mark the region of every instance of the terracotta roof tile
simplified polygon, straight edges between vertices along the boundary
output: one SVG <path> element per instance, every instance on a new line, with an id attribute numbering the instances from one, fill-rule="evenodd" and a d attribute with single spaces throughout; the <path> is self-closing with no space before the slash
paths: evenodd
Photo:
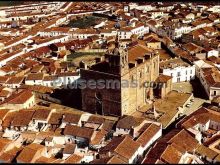
<path id="1" fill-rule="evenodd" d="M 64 135 L 70 135 L 78 137 L 85 138 L 89 140 L 91 140 L 92 135 L 94 134 L 94 130 L 89 128 L 82 127 L 71 125 L 67 125 L 64 130 Z"/>
<path id="2" fill-rule="evenodd" d="M 51 115 L 49 120 L 48 123 L 51 124 L 60 124 L 61 121 L 63 117 L 63 113 L 62 113 L 54 112 L 56 113 L 52 113 L 52 115 Z"/>
<path id="3" fill-rule="evenodd" d="M 182 154 L 176 149 L 171 145 L 169 145 L 166 149 L 161 156 L 161 159 L 166 162 L 170 164 L 178 164 L 181 158 Z"/>
<path id="4" fill-rule="evenodd" d="M 29 74 L 25 80 L 27 81 L 36 80 L 42 80 L 44 76 L 44 74 L 42 73 L 31 73 L 33 74 Z"/>
<path id="5" fill-rule="evenodd" d="M 63 154 L 73 154 L 76 148 L 76 144 L 66 144 L 64 150 L 63 149 Z"/>
<path id="6" fill-rule="evenodd" d="M 127 136 L 118 137 L 114 137 L 110 143 L 109 143 L 104 147 L 100 149 L 100 154 L 105 153 L 103 154 L 110 152 L 115 153 L 122 157 L 127 159 L 128 161 L 131 158 L 138 149 L 140 146 L 140 144 L 132 140 L 131 137 Z"/>
<path id="7" fill-rule="evenodd" d="M 57 159 L 53 158 L 48 158 L 44 156 L 42 156 L 33 163 L 52 163 Z"/>
<path id="8" fill-rule="evenodd" d="M 158 133 L 161 128 L 161 127 L 157 125 L 152 123 L 137 139 L 136 142 L 140 143 L 143 147 L 150 141 L 153 137 L 154 136 Z"/>
<path id="9" fill-rule="evenodd" d="M 131 116 L 123 116 L 117 123 L 116 127 L 118 128 L 127 129 L 131 129 L 132 127 L 136 127 L 140 125 L 144 120 L 144 118 L 139 118 Z"/>
<path id="10" fill-rule="evenodd" d="M 51 110 L 41 109 L 37 109 L 39 110 L 35 110 L 35 112 L 33 116 L 33 119 L 40 120 L 47 120 L 47 119 L 49 116 L 51 112 Z"/>
<path id="11" fill-rule="evenodd" d="M 135 61 L 135 60 L 139 58 L 137 57 L 144 57 L 144 55 L 149 54 L 153 53 L 152 52 L 152 50 L 148 48 L 147 47 L 140 44 L 137 45 L 133 47 L 129 48 L 128 49 L 128 61 L 131 62 Z"/>
<path id="12" fill-rule="evenodd" d="M 24 77 L 12 77 L 5 83 L 8 84 L 21 84 L 24 79 Z"/>
<path id="13" fill-rule="evenodd" d="M 165 83 L 169 80 L 173 78 L 170 76 L 165 75 L 161 74 L 160 74 L 155 81 L 156 82 L 161 82 Z"/>
<path id="14" fill-rule="evenodd" d="M 80 122 L 81 116 L 80 114 L 66 113 L 64 115 L 63 121 L 66 122 L 71 123 L 78 124 L 79 120 Z"/>
<path id="15" fill-rule="evenodd" d="M 3 120 L 5 117 L 10 111 L 9 109 L 1 109 L 0 112 L 0 120 Z"/>
<path id="16" fill-rule="evenodd" d="M 72 154 L 71 156 L 64 161 L 64 163 L 76 163 L 76 164 L 81 162 L 81 161 L 83 157 L 75 154 Z"/>
<path id="17" fill-rule="evenodd" d="M 33 115 L 35 111 L 31 110 L 20 110 L 16 115 L 12 121 L 11 124 L 13 126 L 26 126 L 31 122 Z"/>
<path id="18" fill-rule="evenodd" d="M 39 144 L 33 143 L 31 143 L 31 144 L 25 147 L 21 152 L 16 159 L 17 159 L 17 161 L 24 163 L 31 163 L 33 158 L 39 150 L 41 150 L 45 148 L 45 146 Z"/>
<path id="19" fill-rule="evenodd" d="M 24 90 L 20 92 L 11 96 L 7 99 L 4 101 L 8 104 L 23 104 L 33 96 L 32 92 L 29 90 Z"/>
<path id="20" fill-rule="evenodd" d="M 117 156 L 110 156 L 112 157 L 107 157 L 99 159 L 95 159 L 89 163 L 93 164 L 125 164 L 127 163 L 122 160 Z"/>
<path id="21" fill-rule="evenodd" d="M 193 152 L 194 149 L 197 148 L 198 143 L 199 144 L 197 140 L 193 137 L 186 131 L 184 129 L 182 130 L 167 142 L 170 143 L 177 145 L 175 146 L 178 146 L 179 151 L 183 152 L 181 153 L 189 152 Z"/>

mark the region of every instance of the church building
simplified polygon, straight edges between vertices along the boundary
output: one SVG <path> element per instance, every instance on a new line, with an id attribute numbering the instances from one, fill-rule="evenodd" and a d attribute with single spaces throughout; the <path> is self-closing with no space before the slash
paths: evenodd
<path id="1" fill-rule="evenodd" d="M 117 40 L 115 43 L 115 48 L 112 50 L 107 52 L 104 59 L 98 61 L 88 69 L 80 69 L 81 78 L 87 82 L 91 79 L 97 81 L 95 82 L 101 81 L 103 89 L 96 86 L 96 88 L 92 88 L 88 86 L 82 90 L 82 109 L 87 112 L 97 114 L 104 115 L 119 116 L 131 114 L 143 106 L 149 101 L 153 98 L 153 88 L 147 84 L 150 82 L 154 82 L 159 75 L 159 55 L 154 52 L 153 50 L 148 48 L 144 45 L 140 44 L 137 42 L 126 48 L 122 47 Z"/>

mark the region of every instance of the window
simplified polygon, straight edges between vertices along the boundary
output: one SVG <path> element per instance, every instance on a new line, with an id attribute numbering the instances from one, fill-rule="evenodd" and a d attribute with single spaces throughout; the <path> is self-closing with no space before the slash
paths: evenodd
<path id="1" fill-rule="evenodd" d="M 177 72 L 177 76 L 181 76 L 180 72 Z"/>
<path id="2" fill-rule="evenodd" d="M 213 95 L 216 95 L 216 91 L 213 91 Z"/>
<path id="3" fill-rule="evenodd" d="M 187 69 L 186 71 L 186 76 L 187 74 Z"/>
<path id="4" fill-rule="evenodd" d="M 192 70 L 190 70 L 190 74 L 192 74 Z"/>
<path id="5" fill-rule="evenodd" d="M 139 76 L 141 79 L 142 75 L 142 71 L 139 72 Z"/>
<path id="6" fill-rule="evenodd" d="M 156 62 L 154 62 L 154 69 L 156 66 Z"/>

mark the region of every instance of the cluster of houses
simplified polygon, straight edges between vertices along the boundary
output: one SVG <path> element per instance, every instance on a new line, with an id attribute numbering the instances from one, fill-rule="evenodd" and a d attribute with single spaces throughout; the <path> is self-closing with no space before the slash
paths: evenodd
<path id="1" fill-rule="evenodd" d="M 209 107 L 202 107 L 190 115 L 183 118 L 176 124 L 176 128 L 171 130 L 167 134 L 162 136 L 162 125 L 158 122 L 147 120 L 142 117 L 137 117 L 125 115 L 116 120 L 109 119 L 101 116 L 78 112 L 63 112 L 48 108 L 41 109 L 37 108 L 29 108 L 17 110 L 1 109 L 0 114 L 0 127 L 1 133 L 0 142 L 1 146 L 0 155 L 0 162 L 5 163 L 17 162 L 18 163 L 89 163 L 93 164 L 102 163 L 106 164 L 119 163 L 178 163 L 216 163 L 220 161 L 219 144 L 220 118 L 219 112 L 216 106 L 210 104 Z"/>
<path id="2" fill-rule="evenodd" d="M 126 164 L 144 163 L 142 164 L 169 163 L 220 163 L 220 143 L 219 139 L 220 123 L 220 56 L 220 18 L 219 5 L 186 3 L 164 3 L 140 2 L 136 3 L 122 2 L 100 3 L 94 2 L 41 2 L 11 7 L 0 7 L 0 163 L 57 163 Z M 54 104 L 47 106 L 48 100 L 55 100 L 51 96 L 55 90 L 62 90 L 82 78 L 87 79 L 101 77 L 105 79 L 118 77 L 133 81 L 137 79 L 142 83 L 146 80 L 152 81 L 156 84 L 164 84 L 154 88 L 141 86 L 136 88 L 115 90 L 93 90 L 87 88 L 75 97 L 82 98 L 82 111 Z M 194 81 L 195 79 L 199 80 L 205 91 L 207 98 L 211 103 L 202 105 L 186 116 L 185 111 L 190 109 L 194 99 L 193 93 L 185 93 L 173 89 L 173 83 L 188 82 Z M 70 21 L 91 17 L 100 17 L 95 24 L 84 28 L 71 27 Z M 72 59 L 81 55 L 96 55 L 89 60 L 82 60 L 78 63 L 74 63 Z M 114 114 L 114 116 L 101 116 L 104 114 Z"/>
<path id="3" fill-rule="evenodd" d="M 167 163 L 172 164 L 176 163 L 177 164 L 187 163 L 191 164 L 210 163 L 218 163 L 220 158 L 219 149 L 219 111 L 210 107 L 208 108 L 202 107 L 190 115 L 184 118 L 177 124 L 175 129 L 173 129 L 168 133 L 157 141 L 152 147 L 146 155 L 145 160 L 143 160 L 143 164 Z"/>
<path id="4" fill-rule="evenodd" d="M 130 116 L 124 116 L 117 121 L 106 119 L 102 117 L 85 113 L 63 112 L 59 112 L 54 109 L 41 109 L 29 108 L 27 109 L 13 110 L 5 109 L 1 109 L 0 113 L 1 115 L 1 135 L 0 142 L 1 146 L 0 157 L 0 161 L 6 163 L 12 162 L 23 163 L 50 163 L 61 162 L 65 163 L 69 162 L 74 163 L 87 163 L 113 157 L 116 162 L 131 163 L 140 162 L 141 158 L 143 159 L 146 151 L 162 134 L 162 127 L 160 123 L 148 121 L 142 118 L 137 118 Z"/>

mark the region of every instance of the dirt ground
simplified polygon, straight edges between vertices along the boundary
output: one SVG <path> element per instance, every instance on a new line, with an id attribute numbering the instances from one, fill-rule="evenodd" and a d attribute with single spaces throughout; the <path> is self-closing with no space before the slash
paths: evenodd
<path id="1" fill-rule="evenodd" d="M 91 62 L 96 58 L 101 56 L 99 55 L 82 55 L 84 56 L 80 56 L 73 59 L 72 62 L 76 64 L 77 65 L 79 65 L 80 62 L 83 61 L 87 63 Z"/>

